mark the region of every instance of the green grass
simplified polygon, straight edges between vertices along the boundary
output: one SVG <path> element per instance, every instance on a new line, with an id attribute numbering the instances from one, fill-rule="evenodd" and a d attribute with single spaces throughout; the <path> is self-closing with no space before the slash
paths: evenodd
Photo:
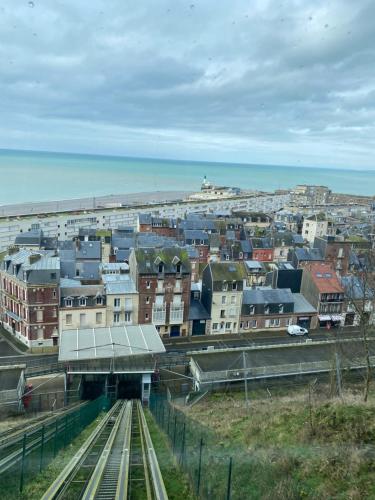
<path id="1" fill-rule="evenodd" d="M 167 492 L 169 500 L 187 500 L 194 499 L 195 497 L 191 490 L 189 482 L 187 478 L 176 463 L 169 446 L 167 438 L 164 433 L 160 431 L 149 411 L 145 410 L 145 415 L 154 447 L 158 458 L 159 464 Z"/>
<path id="2" fill-rule="evenodd" d="M 17 497 L 12 497 L 21 500 L 39 500 L 48 488 L 61 472 L 66 465 L 73 457 L 88 438 L 103 417 L 101 414 L 97 419 L 84 429 L 84 431 L 66 448 L 60 451 L 55 458 L 42 472 L 37 475 L 33 481 L 27 484 L 23 492 Z"/>
<path id="3" fill-rule="evenodd" d="M 375 466 L 374 455 L 375 433 L 375 400 L 373 396 L 366 405 L 354 390 L 346 391 L 343 400 L 327 398 L 328 386 L 318 386 L 312 395 L 310 405 L 307 387 L 281 391 L 280 395 L 262 398 L 260 393 L 252 392 L 250 406 L 246 409 L 243 393 L 216 393 L 198 403 L 193 407 L 185 411 L 193 428 L 202 424 L 216 433 L 216 439 L 207 439 L 206 481 L 215 483 L 215 474 L 221 478 L 219 462 L 233 456 L 232 499 L 322 499 L 375 499 Z M 221 493 L 225 486 L 222 480 Z"/>

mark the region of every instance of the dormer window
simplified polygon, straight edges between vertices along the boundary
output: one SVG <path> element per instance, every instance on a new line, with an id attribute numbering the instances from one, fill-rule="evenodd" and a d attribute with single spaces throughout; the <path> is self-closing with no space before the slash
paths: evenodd
<path id="1" fill-rule="evenodd" d="M 96 299 L 96 304 L 98 305 L 102 305 L 103 303 L 103 297 L 101 296 L 97 296 Z"/>
<path id="2" fill-rule="evenodd" d="M 222 290 L 225 291 L 229 290 L 228 289 L 228 284 L 224 282 L 222 286 Z"/>
<path id="3" fill-rule="evenodd" d="M 72 298 L 66 298 L 65 301 L 65 306 L 67 307 L 71 307 L 73 306 L 73 302 Z"/>
<path id="4" fill-rule="evenodd" d="M 163 273 L 164 269 L 164 265 L 162 262 L 158 264 L 158 271 L 159 273 Z"/>
<path id="5" fill-rule="evenodd" d="M 82 306 L 86 306 L 86 297 L 80 297 L 79 300 L 79 305 Z"/>
<path id="6" fill-rule="evenodd" d="M 177 263 L 176 267 L 176 271 L 177 273 L 181 273 L 181 263 L 179 263 L 181 262 Z"/>
<path id="7" fill-rule="evenodd" d="M 281 315 L 284 311 L 284 306 L 283 304 L 279 304 L 279 312 Z"/>
<path id="8" fill-rule="evenodd" d="M 254 315 L 255 313 L 255 307 L 254 305 L 250 305 L 249 307 L 249 311 L 250 315 Z"/>
<path id="9" fill-rule="evenodd" d="M 269 314 L 270 313 L 270 309 L 269 305 L 265 305 L 264 309 L 264 313 L 267 314 Z"/>

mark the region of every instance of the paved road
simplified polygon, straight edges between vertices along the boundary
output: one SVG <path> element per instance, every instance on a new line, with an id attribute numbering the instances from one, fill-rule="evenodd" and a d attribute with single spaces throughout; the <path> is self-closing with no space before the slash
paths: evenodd
<path id="1" fill-rule="evenodd" d="M 268 330 L 249 334 L 241 334 L 221 336 L 217 335 L 207 338 L 207 336 L 189 338 L 189 340 L 181 339 L 169 339 L 164 342 L 167 352 L 172 352 L 181 353 L 189 351 L 205 349 L 210 346 L 214 346 L 217 348 L 240 347 L 252 345 L 265 345 L 295 343 L 297 341 L 305 342 L 306 337 L 292 337 L 282 331 L 270 331 Z M 341 338 L 349 338 L 354 337 L 360 333 L 358 329 L 352 328 L 344 331 L 319 329 L 310 332 L 309 337 L 313 340 L 322 340 L 335 338 L 336 333 Z"/>

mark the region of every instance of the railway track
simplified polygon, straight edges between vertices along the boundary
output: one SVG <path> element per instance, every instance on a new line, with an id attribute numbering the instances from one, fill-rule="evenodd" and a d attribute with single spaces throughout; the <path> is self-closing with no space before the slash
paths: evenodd
<path id="1" fill-rule="evenodd" d="M 41 500 L 63 499 L 106 500 L 164 500 L 168 498 L 141 404 L 139 400 L 131 401 L 117 401 L 110 411 L 93 432 L 79 451 L 60 474 L 44 495 Z"/>
<path id="2" fill-rule="evenodd" d="M 65 424 L 64 418 L 77 411 L 77 409 L 82 408 L 87 405 L 86 401 L 61 410 L 52 415 L 43 416 L 36 419 L 28 427 L 24 422 L 22 425 L 4 432 L 0 436 L 0 474 L 4 473 L 9 469 L 14 466 L 17 461 L 21 460 L 23 451 L 23 436 L 27 431 L 28 441 L 26 451 L 27 456 L 35 446 L 39 445 L 42 439 L 47 442 L 54 437 L 56 431 L 63 429 Z M 54 427 L 44 434 L 43 428 L 53 424 Z M 76 419 L 80 418 L 77 412 Z M 75 424 L 72 421 L 71 425 Z"/>

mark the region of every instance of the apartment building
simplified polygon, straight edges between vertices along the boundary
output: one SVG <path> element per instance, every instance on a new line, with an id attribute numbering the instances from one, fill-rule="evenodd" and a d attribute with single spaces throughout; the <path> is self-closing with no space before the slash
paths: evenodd
<path id="1" fill-rule="evenodd" d="M 167 247 L 162 249 L 142 248 L 134 249 L 130 256 L 130 274 L 136 285 L 139 296 L 138 323 L 143 324 L 153 323 L 162 336 L 169 337 L 183 336 L 188 335 L 188 319 L 190 298 L 191 276 L 191 266 L 188 253 L 185 248 L 175 247 Z"/>
<path id="2" fill-rule="evenodd" d="M 2 326 L 29 347 L 58 345 L 58 322 L 60 262 L 54 251 L 22 249 L 13 246 L 3 258 L 0 267 L 0 310 Z"/>
<path id="3" fill-rule="evenodd" d="M 59 326 L 60 331 L 75 329 L 97 328 L 106 326 L 106 296 L 103 284 L 99 283 L 84 284 L 78 279 L 61 278 L 60 283 L 60 303 Z"/>
<path id="4" fill-rule="evenodd" d="M 313 244 L 316 237 L 323 237 L 327 235 L 334 235 L 335 230 L 331 221 L 327 219 L 326 215 L 323 213 L 318 213 L 305 218 L 303 222 L 302 231 L 302 236 L 308 243 Z"/>
<path id="5" fill-rule="evenodd" d="M 241 312 L 240 323 L 240 331 L 245 332 L 258 329 L 266 329 L 270 328 L 286 330 L 289 325 L 297 324 L 305 328 L 315 328 L 317 323 L 317 310 L 299 293 L 292 293 L 290 289 L 279 289 L 262 288 L 258 289 L 244 290 Z"/>
<path id="6" fill-rule="evenodd" d="M 335 326 L 340 324 L 343 325 L 345 321 L 344 304 L 344 289 L 332 266 L 326 263 L 308 263 L 304 268 L 301 287 L 301 292 L 305 297 L 318 311 L 318 318 L 320 326 L 325 327 Z"/>
<path id="7" fill-rule="evenodd" d="M 242 302 L 242 296 L 246 274 L 243 264 L 234 262 L 211 262 L 204 269 L 202 275 L 202 303 L 211 318 L 210 334 L 229 333 L 238 333 L 239 329 L 239 324 Z"/>
<path id="8" fill-rule="evenodd" d="M 117 326 L 138 324 L 138 312 L 139 301 L 135 283 L 129 274 L 108 274 L 110 273 L 102 275 L 106 295 L 107 317 L 107 321 L 106 326 Z"/>

